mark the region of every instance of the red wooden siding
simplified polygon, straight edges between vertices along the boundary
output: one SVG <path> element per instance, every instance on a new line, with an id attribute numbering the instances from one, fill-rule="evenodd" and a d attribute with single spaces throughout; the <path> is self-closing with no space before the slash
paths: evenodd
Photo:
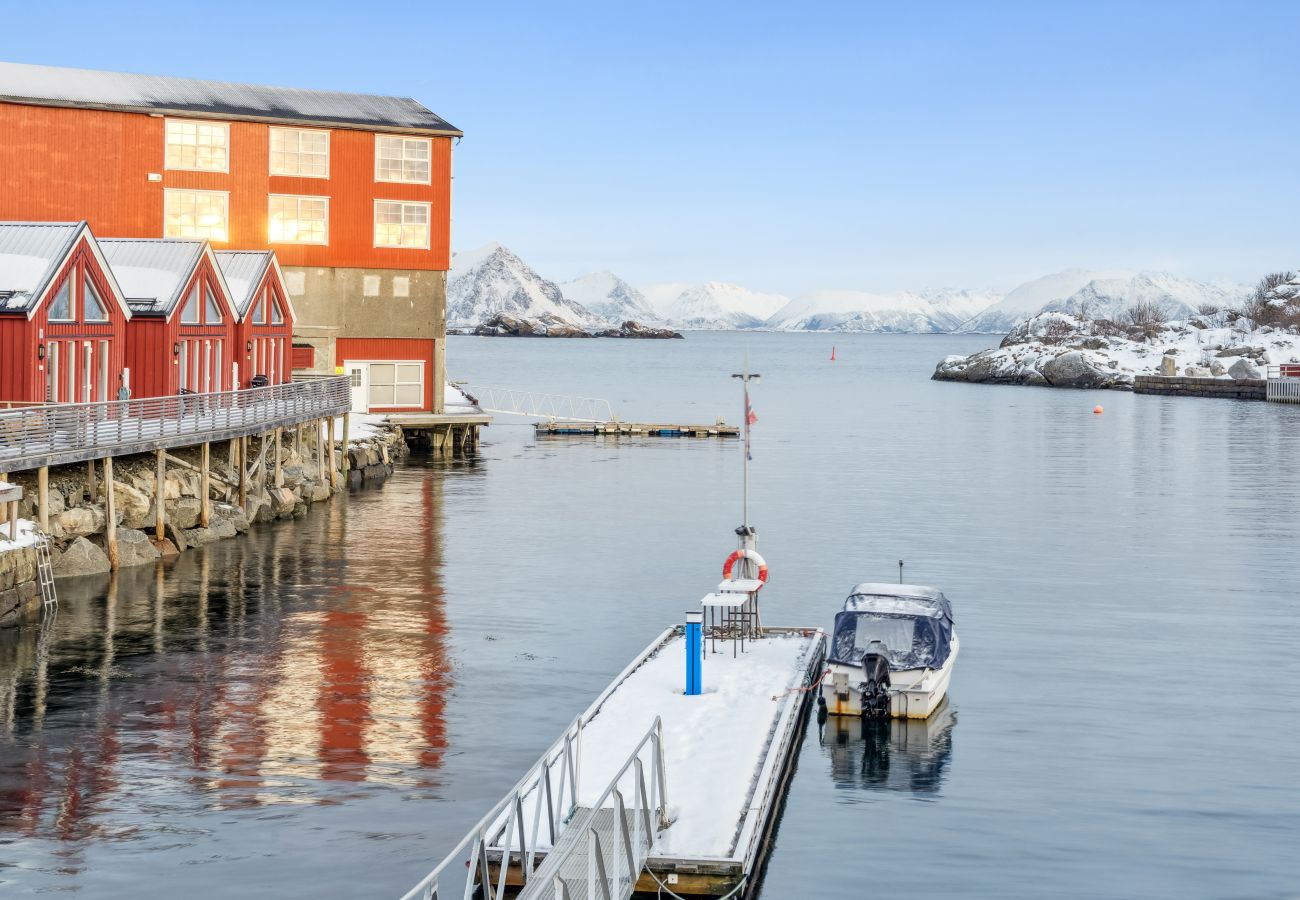
<path id="1" fill-rule="evenodd" d="M 359 362 L 420 361 L 424 363 L 424 392 L 423 411 L 431 411 L 433 406 L 435 367 L 436 341 L 428 339 L 342 338 L 337 338 L 335 359 L 340 367 L 350 360 Z M 370 412 L 376 413 L 416 411 L 409 407 L 370 407 Z"/>
<path id="2" fill-rule="evenodd" d="M 315 348 L 311 345 L 293 345 L 292 350 L 292 369 L 310 369 L 314 367 L 315 363 Z"/>
<path id="3" fill-rule="evenodd" d="M 237 350 L 239 357 L 241 386 L 247 386 L 254 375 L 265 375 L 272 384 L 290 382 L 292 373 L 290 350 L 292 343 L 293 314 L 284 287 L 273 266 L 269 266 L 262 280 L 256 288 L 256 297 L 238 327 Z M 273 323 L 269 303 L 274 303 L 280 313 L 281 323 Z"/>
<path id="4" fill-rule="evenodd" d="M 274 244 L 282 265 L 447 270 L 450 258 L 451 137 L 431 137 L 431 185 L 375 182 L 375 133 L 330 128 L 329 178 L 322 179 L 269 175 L 269 126 L 262 123 L 230 122 L 230 173 L 176 171 L 164 169 L 165 118 L 136 113 L 0 104 L 0 216 L 0 220 L 69 221 L 88 220 L 96 235 L 116 237 L 162 237 L 164 188 L 229 191 L 230 197 L 229 242 L 215 245 L 220 249 L 260 249 L 268 246 L 268 196 L 274 193 L 330 198 L 328 245 Z M 413 200 L 431 204 L 429 250 L 373 247 L 373 206 L 376 199 Z M 150 182 L 150 173 L 161 175 L 161 181 Z"/>
<path id="5" fill-rule="evenodd" d="M 178 393 L 182 386 L 182 366 L 185 370 L 183 384 L 187 390 L 196 392 L 230 390 L 239 326 L 232 306 L 216 277 L 211 255 L 206 253 L 186 284 L 182 297 L 168 317 L 136 316 L 127 325 L 126 362 L 131 371 L 132 397 L 170 396 Z M 221 323 L 208 322 L 181 323 L 182 312 L 196 283 L 212 290 L 219 307 Z M 201 309 L 205 302 L 201 293 L 197 300 Z M 246 380 L 242 365 L 239 378 Z"/>
<path id="6" fill-rule="evenodd" d="M 0 399 L 28 402 L 45 402 L 49 368 L 57 359 L 57 391 L 54 398 L 59 402 L 92 402 L 116 399 L 124 362 L 125 347 L 123 337 L 126 318 L 94 253 L 84 237 L 73 248 L 45 292 L 30 320 L 25 313 L 0 315 Z M 69 279 L 73 287 L 74 321 L 49 323 L 47 305 Z M 86 322 L 84 312 L 85 282 L 92 283 L 109 317 L 107 322 Z M 38 356 L 43 346 L 46 358 Z"/>

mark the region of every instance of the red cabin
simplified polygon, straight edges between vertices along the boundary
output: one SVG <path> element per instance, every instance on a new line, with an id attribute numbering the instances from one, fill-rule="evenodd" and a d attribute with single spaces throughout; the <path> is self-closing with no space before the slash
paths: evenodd
<path id="1" fill-rule="evenodd" d="M 224 277 L 206 240 L 176 239 L 102 239 L 100 245 L 121 287 L 132 316 L 127 328 L 126 361 L 131 373 L 131 394 L 135 397 L 170 396 L 181 392 L 202 393 L 232 390 L 237 383 L 234 371 L 237 318 Z"/>
<path id="2" fill-rule="evenodd" d="M 242 361 L 236 363 L 236 385 L 246 388 L 256 376 L 264 376 L 269 384 L 289 383 L 294 366 L 291 358 L 292 332 L 296 319 L 274 251 L 216 251 L 215 256 L 230 291 L 238 322 L 235 347 Z"/>
<path id="3" fill-rule="evenodd" d="M 125 379 L 123 334 L 131 314 L 122 291 L 106 261 L 104 253 L 85 223 L 0 223 L 0 400 L 30 403 L 98 402 L 115 399 Z"/>

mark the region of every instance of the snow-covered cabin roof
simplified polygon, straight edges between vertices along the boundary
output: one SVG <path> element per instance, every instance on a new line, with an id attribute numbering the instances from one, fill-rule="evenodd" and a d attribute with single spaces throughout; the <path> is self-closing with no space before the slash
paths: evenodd
<path id="1" fill-rule="evenodd" d="M 49 106 L 84 107 L 121 111 L 343 127 L 455 136 L 463 133 L 413 99 L 332 91 L 311 90 L 172 77 L 0 62 L 0 101 Z"/>
<path id="2" fill-rule="evenodd" d="M 214 253 L 218 266 L 225 281 L 239 320 L 243 321 L 255 304 L 257 296 L 256 289 L 263 281 L 269 268 L 274 272 L 275 279 L 280 282 L 280 297 L 287 311 L 289 322 L 296 321 L 296 313 L 283 283 L 284 281 L 274 250 L 244 251 L 223 250 Z"/>
<path id="3" fill-rule="evenodd" d="M 126 298 L 129 307 L 134 315 L 168 316 L 176 306 L 207 248 L 207 241 L 199 239 L 107 239 L 100 239 L 100 246 Z"/>
<path id="4" fill-rule="evenodd" d="M 73 223 L 18 222 L 0 223 L 0 313 L 28 312 L 49 284 L 87 226 L 85 221 Z"/>

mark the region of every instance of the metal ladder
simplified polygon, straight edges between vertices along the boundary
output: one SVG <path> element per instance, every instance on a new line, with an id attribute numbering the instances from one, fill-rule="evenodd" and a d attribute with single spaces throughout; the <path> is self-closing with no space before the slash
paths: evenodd
<path id="1" fill-rule="evenodd" d="M 49 612 L 57 608 L 57 595 L 53 576 L 51 559 L 49 549 L 49 538 L 44 535 L 40 535 L 36 543 L 37 564 L 38 578 L 42 600 L 43 611 Z"/>

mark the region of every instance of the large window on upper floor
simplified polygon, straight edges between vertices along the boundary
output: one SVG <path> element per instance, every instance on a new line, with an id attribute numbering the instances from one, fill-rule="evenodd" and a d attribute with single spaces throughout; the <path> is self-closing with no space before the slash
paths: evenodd
<path id="1" fill-rule="evenodd" d="M 165 122 L 166 143 L 165 150 L 165 168 L 172 170 L 187 170 L 229 172 L 229 127 L 227 123 L 168 118 Z"/>
<path id="2" fill-rule="evenodd" d="M 329 178 L 329 132 L 320 130 L 270 127 L 270 174 L 306 177 Z"/>
<path id="3" fill-rule="evenodd" d="M 224 243 L 228 240 L 229 196 L 227 192 L 172 189 L 164 189 L 164 237 L 189 238 L 203 238 Z"/>
<path id="4" fill-rule="evenodd" d="M 413 138 L 376 135 L 376 181 L 427 184 L 431 183 L 430 174 L 431 140 L 426 138 Z"/>
<path id="5" fill-rule="evenodd" d="M 391 201 L 375 201 L 374 246 L 380 247 L 428 249 L 430 245 L 430 203 Z"/>
<path id="6" fill-rule="evenodd" d="M 328 244 L 328 198 L 320 197 L 281 195 L 269 195 L 269 222 L 268 229 L 269 241 L 273 243 L 295 243 Z"/>

